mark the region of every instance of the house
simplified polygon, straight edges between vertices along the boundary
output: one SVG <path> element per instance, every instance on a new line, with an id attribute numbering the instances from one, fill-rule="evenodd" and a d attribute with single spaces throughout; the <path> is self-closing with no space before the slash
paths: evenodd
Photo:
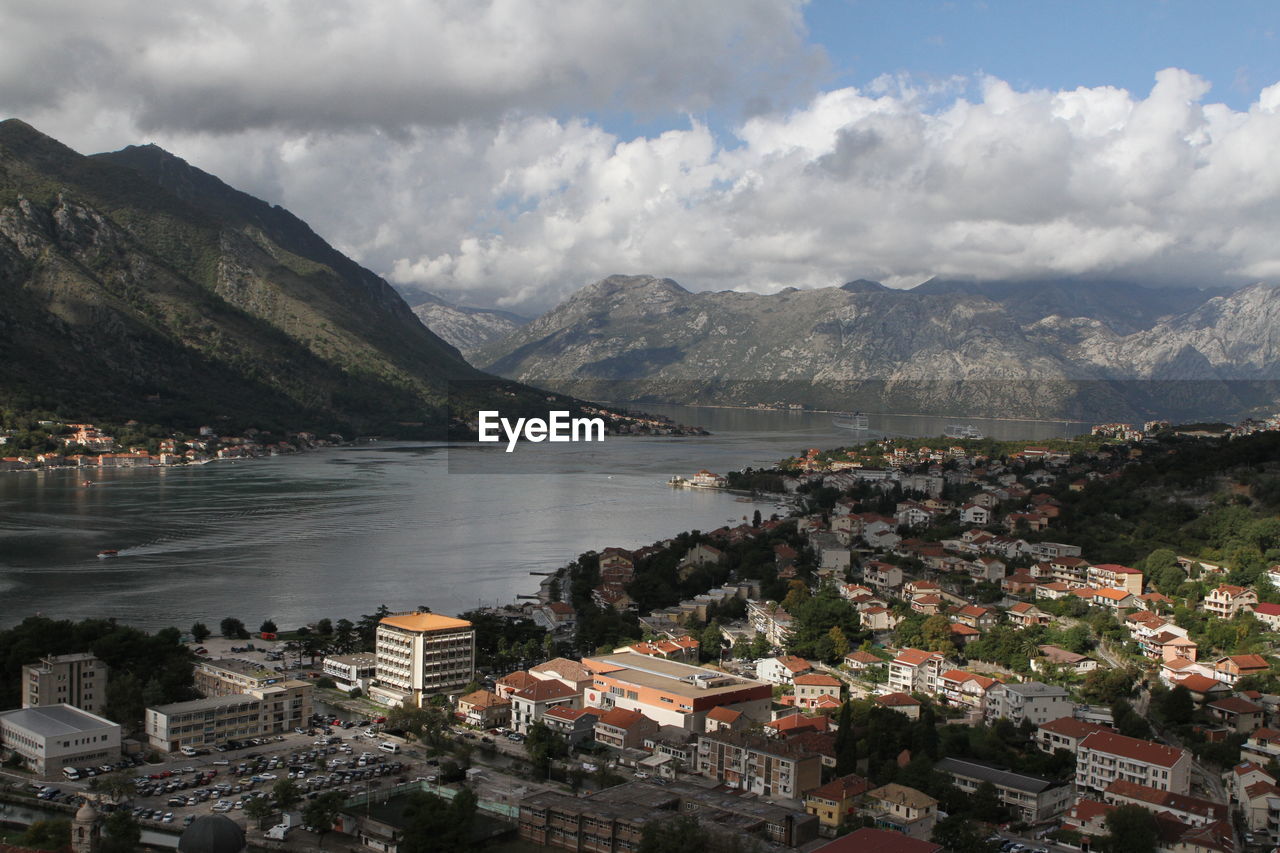
<path id="1" fill-rule="evenodd" d="M 1075 706 L 1064 688 L 1033 681 L 1017 683 L 997 684 L 988 693 L 985 715 L 988 723 L 1000 718 L 1006 718 L 1018 726 L 1025 720 L 1037 726 L 1049 721 L 1072 715 Z"/>
<path id="2" fill-rule="evenodd" d="M 1113 805 L 1136 804 L 1151 811 L 1168 814 L 1190 826 L 1206 826 L 1215 822 L 1229 819 L 1228 805 L 1118 779 L 1110 784 L 1103 793 L 1103 801 Z"/>
<path id="3" fill-rule="evenodd" d="M 980 526 L 987 526 L 991 521 L 991 509 L 976 503 L 965 503 L 960 510 L 960 519 L 964 524 Z"/>
<path id="4" fill-rule="evenodd" d="M 944 660 L 942 654 L 909 648 L 901 650 L 889 665 L 888 692 L 894 692 L 935 694 L 938 689 L 938 680 Z"/>
<path id="5" fill-rule="evenodd" d="M 939 595 L 931 593 L 922 593 L 911 598 L 910 603 L 910 608 L 915 612 L 927 615 L 935 615 L 939 613 L 943 607 L 944 601 Z"/>
<path id="6" fill-rule="evenodd" d="M 783 655 L 760 660 L 756 667 L 756 676 L 758 680 L 773 684 L 792 684 L 796 676 L 812 671 L 812 666 L 808 661 L 800 657 L 792 655 Z"/>
<path id="7" fill-rule="evenodd" d="M 1141 602 L 1136 595 L 1124 589 L 1118 588 L 1097 588 L 1092 590 L 1092 597 L 1088 599 L 1093 606 L 1104 607 L 1115 611 L 1119 611 L 1141 607 Z"/>
<path id="8" fill-rule="evenodd" d="M 478 690 L 460 697 L 457 701 L 456 710 L 457 716 L 469 725 L 485 728 L 490 728 L 505 725 L 509 718 L 511 709 L 511 702 L 493 692 L 486 690 Z"/>
<path id="9" fill-rule="evenodd" d="M 1143 575 L 1140 570 L 1116 564 L 1101 564 L 1087 566 L 1085 579 L 1088 586 L 1098 588 L 1122 589 L 1134 596 L 1140 596 L 1143 591 Z"/>
<path id="10" fill-rule="evenodd" d="M 657 722 L 636 711 L 616 707 L 599 717 L 594 726 L 595 741 L 618 750 L 641 748 L 646 737 L 652 737 L 658 733 L 659 726 Z"/>
<path id="11" fill-rule="evenodd" d="M 794 800 L 821 785 L 821 757 L 788 740 L 766 737 L 748 732 L 721 731 L 702 735 L 698 739 L 697 772 L 730 788 L 768 798 Z"/>
<path id="12" fill-rule="evenodd" d="M 862 624 L 869 630 L 878 632 L 893 630 L 903 618 L 888 608 L 881 606 L 871 606 L 859 612 Z"/>
<path id="13" fill-rule="evenodd" d="M 795 706 L 805 708 L 816 708 L 823 697 L 834 699 L 838 707 L 843 684 L 838 678 L 822 673 L 810 673 L 796 675 L 793 681 Z"/>
<path id="14" fill-rule="evenodd" d="M 1254 654 L 1228 656 L 1217 659 L 1214 663 L 1214 677 L 1229 685 L 1234 685 L 1243 677 L 1250 675 L 1258 675 L 1267 673 L 1270 669 L 1268 661 L 1260 655 Z"/>
<path id="15" fill-rule="evenodd" d="M 1006 616 L 1010 623 L 1018 627 L 1030 627 L 1038 625 L 1049 625 L 1052 621 L 1053 617 L 1033 604 L 1024 602 L 1019 602 L 1011 607 L 1006 612 Z"/>
<path id="16" fill-rule="evenodd" d="M 594 737 L 594 727 L 599 718 L 599 711 L 595 709 L 577 709 L 562 705 L 549 708 L 544 714 L 542 722 L 550 730 L 563 736 L 571 747 L 590 740 Z"/>
<path id="17" fill-rule="evenodd" d="M 868 792 L 865 813 L 874 820 L 877 827 L 893 830 L 912 838 L 923 840 L 929 838 L 937 821 L 937 800 L 918 790 L 894 782 Z"/>
<path id="18" fill-rule="evenodd" d="M 1005 563 L 993 556 L 987 555 L 982 555 L 969 562 L 968 569 L 970 575 L 975 581 L 998 582 L 1005 577 L 1007 567 Z"/>
<path id="19" fill-rule="evenodd" d="M 1227 584 L 1221 584 L 1209 593 L 1202 602 L 1203 610 L 1224 619 L 1231 619 L 1241 612 L 1250 612 L 1258 605 L 1257 592 L 1251 589 Z"/>
<path id="20" fill-rule="evenodd" d="M 812 716 L 797 712 L 784 714 L 763 724 L 763 729 L 766 734 L 777 737 L 790 738 L 803 732 L 827 732 L 830 726 L 829 717 L 822 714 Z M 835 708 L 840 704 L 835 702 Z"/>
<path id="21" fill-rule="evenodd" d="M 1150 657 L 1164 661 L 1180 658 L 1193 662 L 1198 658 L 1198 644 L 1183 634 L 1175 633 L 1167 628 L 1139 643 Z"/>
<path id="22" fill-rule="evenodd" d="M 881 592 L 886 592 L 894 590 L 902 586 L 903 580 L 903 574 L 900 568 L 894 565 L 878 561 L 868 561 L 863 568 L 863 582 Z"/>
<path id="23" fill-rule="evenodd" d="M 1024 569 L 1019 569 L 1001 580 L 1001 587 L 1004 592 L 1010 595 L 1017 596 L 1035 595 L 1037 584 L 1037 579 Z"/>
<path id="24" fill-rule="evenodd" d="M 1264 727 L 1258 727 L 1250 733 L 1245 743 L 1241 747 L 1242 752 L 1258 758 L 1263 761 L 1268 761 L 1272 759 L 1280 759 L 1280 731 Z"/>
<path id="25" fill-rule="evenodd" d="M 1037 728 L 1035 739 L 1038 748 L 1051 754 L 1058 749 L 1065 749 L 1074 754 L 1083 739 L 1094 732 L 1101 731 L 1112 731 L 1109 727 L 1096 723 L 1081 720 L 1068 716 L 1040 724 Z"/>
<path id="26" fill-rule="evenodd" d="M 1031 668 L 1033 672 L 1043 672 L 1049 667 L 1056 667 L 1075 674 L 1083 674 L 1098 668 L 1098 662 L 1083 655 L 1051 645 L 1041 645 L 1037 647 L 1041 655 L 1031 660 Z"/>
<path id="27" fill-rule="evenodd" d="M 1179 794 L 1190 794 L 1191 754 L 1185 750 L 1110 732 L 1094 732 L 1081 740 L 1076 753 L 1076 785 L 1078 789 L 1090 789 L 1101 793 L 1115 780 L 1120 779 Z"/>
<path id="28" fill-rule="evenodd" d="M 970 604 L 959 608 L 951 613 L 951 620 L 981 630 L 986 630 L 996 625 L 999 615 L 995 610 L 977 605 Z"/>
<path id="29" fill-rule="evenodd" d="M 851 774 L 834 779 L 828 783 L 805 794 L 804 799 L 806 813 L 818 817 L 821 829 L 826 834 L 833 834 L 837 828 L 848 821 L 856 812 L 855 804 L 871 787 L 867 780 L 855 774 Z"/>
<path id="30" fill-rule="evenodd" d="M 1212 718 L 1228 726 L 1238 733 L 1252 732 L 1261 726 L 1264 720 L 1264 708 L 1240 696 L 1229 696 L 1207 703 L 1205 707 Z"/>
<path id="31" fill-rule="evenodd" d="M 535 722 L 541 721 L 547 710 L 553 707 L 562 706 L 577 708 L 581 707 L 582 693 L 556 679 L 536 680 L 532 685 L 510 695 L 512 727 L 519 733 L 527 734 L 530 726 Z"/>
<path id="32" fill-rule="evenodd" d="M 747 604 L 747 618 L 757 636 L 763 636 L 767 642 L 776 647 L 784 647 L 790 639 L 793 632 L 792 624 L 793 620 L 789 613 L 776 602 L 749 600 Z"/>
<path id="33" fill-rule="evenodd" d="M 1035 588 L 1035 599 L 1057 600 L 1065 597 L 1070 594 L 1071 588 L 1067 583 L 1059 581 L 1056 581 L 1045 584 L 1041 584 Z"/>
<path id="34" fill-rule="evenodd" d="M 879 705 L 904 714 L 913 720 L 919 718 L 922 707 L 922 703 L 907 693 L 897 692 L 876 696 L 873 701 Z"/>
<path id="35" fill-rule="evenodd" d="M 748 729 L 752 721 L 739 711 L 723 706 L 713 708 L 707 712 L 705 720 L 705 732 L 710 733 L 726 730 L 742 731 Z"/>
<path id="36" fill-rule="evenodd" d="M 581 693 L 592 683 L 592 673 L 579 662 L 565 658 L 559 657 L 533 667 L 528 670 L 530 675 L 540 680 L 555 679 Z"/>
<path id="37" fill-rule="evenodd" d="M 983 762 L 947 757 L 935 763 L 934 769 L 949 776 L 960 791 L 972 794 L 983 784 L 992 784 L 1000 802 L 1011 810 L 1018 820 L 1028 823 L 1037 823 L 1051 819 L 1067 810 L 1074 798 L 1071 784 L 1007 770 Z"/>
<path id="38" fill-rule="evenodd" d="M 1189 690 L 1195 703 L 1201 705 L 1226 696 L 1230 694 L 1230 688 L 1218 680 L 1201 675 L 1196 672 L 1181 678 L 1177 683 Z"/>
<path id="39" fill-rule="evenodd" d="M 500 697 L 508 699 L 511 695 L 535 684 L 540 680 L 523 670 L 518 670 L 496 680 L 494 692 Z"/>
<path id="40" fill-rule="evenodd" d="M 965 624 L 959 623 L 952 623 L 949 628 L 949 632 L 952 642 L 961 647 L 981 638 L 982 632 L 977 629 Z"/>
<path id="41" fill-rule="evenodd" d="M 980 715 L 985 711 L 987 695 L 998 682 L 994 679 L 956 669 L 952 669 L 942 673 L 939 678 L 942 697 L 946 703 L 953 706 L 967 708 L 975 711 Z"/>
<path id="42" fill-rule="evenodd" d="M 844 660 L 846 668 L 855 672 L 859 672 L 883 665 L 887 662 L 870 652 L 863 651 L 859 650 L 846 654 Z"/>
<path id="43" fill-rule="evenodd" d="M 1264 603 L 1259 603 L 1255 605 L 1254 612 L 1255 617 L 1273 631 L 1280 630 L 1280 604 Z"/>

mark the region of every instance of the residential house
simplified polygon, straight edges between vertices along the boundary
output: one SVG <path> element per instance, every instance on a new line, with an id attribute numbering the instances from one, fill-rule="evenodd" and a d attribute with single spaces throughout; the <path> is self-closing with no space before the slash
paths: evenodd
<path id="1" fill-rule="evenodd" d="M 888 692 L 936 694 L 938 687 L 938 681 L 945 660 L 942 654 L 909 648 L 901 650 L 889 665 Z"/>
<path id="2" fill-rule="evenodd" d="M 1068 716 L 1040 724 L 1037 728 L 1035 739 L 1038 748 L 1047 753 L 1052 753 L 1058 749 L 1064 749 L 1074 754 L 1082 740 L 1090 734 L 1099 731 L 1113 731 L 1108 727 L 1098 723 L 1081 720 Z"/>
<path id="3" fill-rule="evenodd" d="M 721 705 L 707 712 L 705 720 L 705 732 L 714 733 L 724 730 L 743 731 L 749 728 L 752 721 L 741 712 Z"/>
<path id="4" fill-rule="evenodd" d="M 1051 667 L 1056 667 L 1062 670 L 1076 674 L 1083 674 L 1098 668 L 1098 662 L 1092 658 L 1051 645 L 1041 645 L 1036 648 L 1040 653 L 1038 657 L 1032 659 L 1030 663 L 1033 672 L 1042 672 Z"/>
<path id="5" fill-rule="evenodd" d="M 511 702 L 488 690 L 478 690 L 460 697 L 457 701 L 456 715 L 467 724 L 483 728 L 491 728 L 505 725 L 510 718 Z"/>
<path id="6" fill-rule="evenodd" d="M 1080 742 L 1076 754 L 1076 785 L 1078 789 L 1088 789 L 1101 792 L 1118 779 L 1180 794 L 1190 794 L 1192 757 L 1186 750 L 1110 732 L 1094 732 Z"/>
<path id="7" fill-rule="evenodd" d="M 991 509 L 976 503 L 965 503 L 960 510 L 960 520 L 965 524 L 980 526 L 986 526 L 991 523 Z"/>
<path id="8" fill-rule="evenodd" d="M 766 737 L 747 732 L 720 731 L 701 735 L 698 740 L 697 772 L 729 787 L 768 798 L 794 800 L 821 785 L 821 758 L 788 740 Z"/>
<path id="9" fill-rule="evenodd" d="M 863 582 L 883 593 L 895 590 L 903 585 L 903 574 L 899 566 L 879 561 L 868 561 L 863 568 Z"/>
<path id="10" fill-rule="evenodd" d="M 906 836 L 901 833 L 889 830 L 864 827 L 838 838 L 816 849 L 813 853 L 943 853 L 944 848 L 936 843 Z"/>
<path id="11" fill-rule="evenodd" d="M 993 786 L 1000 802 L 1011 810 L 1017 819 L 1030 824 L 1049 820 L 1063 813 L 1073 802 L 1074 794 L 1070 783 L 1015 772 L 982 762 L 948 757 L 936 762 L 934 769 L 951 777 L 957 788 L 963 792 L 973 794 L 984 782 Z"/>
<path id="12" fill-rule="evenodd" d="M 1103 801 L 1113 805 L 1138 805 L 1151 811 L 1171 816 L 1189 826 L 1201 827 L 1229 819 L 1229 808 L 1224 804 L 1119 779 L 1110 784 L 1103 793 Z"/>
<path id="13" fill-rule="evenodd" d="M 1143 604 L 1136 595 L 1125 589 L 1117 588 L 1097 588 L 1092 590 L 1092 594 L 1090 602 L 1093 606 L 1104 607 L 1118 612 L 1123 610 L 1140 608 Z"/>
<path id="14" fill-rule="evenodd" d="M 1214 661 L 1214 677 L 1229 685 L 1234 685 L 1243 677 L 1250 675 L 1258 675 L 1267 673 L 1270 669 L 1268 661 L 1260 655 L 1254 654 L 1225 656 Z"/>
<path id="15" fill-rule="evenodd" d="M 582 694 L 577 690 L 556 679 L 538 680 L 532 685 L 510 695 L 512 728 L 520 733 L 527 734 L 530 726 L 534 723 L 542 720 L 547 710 L 553 707 L 560 706 L 578 708 L 582 706 Z"/>
<path id="16" fill-rule="evenodd" d="M 947 704 L 957 707 L 967 708 L 981 716 L 985 711 L 987 695 L 998 682 L 994 679 L 952 668 L 941 674 L 939 678 L 941 696 Z"/>
<path id="17" fill-rule="evenodd" d="M 1240 696 L 1229 696 L 1224 698 L 1209 702 L 1205 706 L 1211 717 L 1229 727 L 1237 733 L 1253 732 L 1264 723 L 1264 708 Z"/>
<path id="18" fill-rule="evenodd" d="M 806 659 L 793 655 L 779 655 L 781 656 L 766 658 L 758 661 L 756 668 L 756 676 L 758 680 L 773 684 L 787 685 L 794 683 L 795 677 L 812 671 L 812 666 Z"/>
<path id="19" fill-rule="evenodd" d="M 1033 604 L 1024 602 L 1019 602 L 1011 607 L 1006 612 L 1006 616 L 1010 623 L 1016 626 L 1025 628 L 1040 625 L 1049 625 L 1052 621 L 1053 617 Z"/>
<path id="20" fill-rule="evenodd" d="M 1086 582 L 1089 587 L 1100 588 L 1121 589 L 1136 597 L 1141 595 L 1143 591 L 1143 575 L 1140 570 L 1116 564 L 1089 565 L 1086 570 Z"/>
<path id="21" fill-rule="evenodd" d="M 824 673 L 811 672 L 796 675 L 793 681 L 795 706 L 803 708 L 818 708 L 823 697 L 833 699 L 838 707 L 843 683 L 840 679 Z"/>
<path id="22" fill-rule="evenodd" d="M 636 711 L 616 707 L 600 715 L 594 726 L 594 734 L 596 742 L 617 749 L 640 749 L 645 739 L 657 734 L 659 727 L 657 722 Z"/>
<path id="23" fill-rule="evenodd" d="M 981 638 L 982 632 L 979 630 L 968 625 L 960 623 L 952 623 L 949 627 L 949 633 L 952 641 L 958 647 L 962 647 Z"/>
<path id="24" fill-rule="evenodd" d="M 1038 585 L 1035 589 L 1035 599 L 1056 600 L 1066 597 L 1070 593 L 1071 588 L 1067 583 L 1059 581 L 1052 582 Z"/>
<path id="25" fill-rule="evenodd" d="M 860 611 L 859 615 L 863 626 L 872 631 L 886 631 L 893 630 L 903 618 L 889 608 L 881 606 L 872 606 Z"/>
<path id="26" fill-rule="evenodd" d="M 1255 604 L 1254 611 L 1254 616 L 1271 630 L 1276 631 L 1280 630 L 1280 604 L 1264 603 Z"/>
<path id="27" fill-rule="evenodd" d="M 809 814 L 818 817 L 823 834 L 832 834 L 856 814 L 856 804 L 861 796 L 870 790 L 871 786 L 866 779 L 855 774 L 851 774 L 834 779 L 828 783 L 808 792 L 804 797 L 805 811 Z"/>
<path id="28" fill-rule="evenodd" d="M 937 821 L 937 800 L 918 790 L 894 782 L 867 792 L 866 814 L 873 819 L 877 827 L 893 830 L 915 839 L 924 840 L 929 838 Z"/>
<path id="29" fill-rule="evenodd" d="M 579 692 L 584 691 L 592 683 L 592 673 L 579 662 L 565 658 L 559 657 L 533 667 L 528 670 L 529 674 L 539 680 L 555 679 Z"/>
<path id="30" fill-rule="evenodd" d="M 982 582 L 997 583 L 1005 577 L 1007 568 L 1006 563 L 991 555 L 982 555 L 968 562 L 968 572 L 973 579 Z"/>
<path id="31" fill-rule="evenodd" d="M 985 715 L 988 723 L 1004 717 L 1019 726 L 1025 720 L 1036 726 L 1049 721 L 1072 715 L 1075 706 L 1064 688 L 1033 681 L 1028 682 L 997 684 L 988 693 Z"/>
<path id="32" fill-rule="evenodd" d="M 1250 612 L 1258 605 L 1257 592 L 1245 587 L 1226 584 L 1221 584 L 1209 593 L 1202 602 L 1203 610 L 1224 619 L 1231 619 L 1241 612 Z"/>
<path id="33" fill-rule="evenodd" d="M 594 736 L 594 727 L 599 718 L 599 711 L 595 709 L 579 709 L 563 705 L 548 708 L 543 716 L 542 721 L 550 730 L 563 736 L 571 747 L 591 740 Z"/>
<path id="34" fill-rule="evenodd" d="M 1259 727 L 1252 731 L 1245 742 L 1241 747 L 1242 752 L 1257 758 L 1262 761 L 1268 761 L 1272 759 L 1280 760 L 1280 731 L 1264 727 Z"/>
<path id="35" fill-rule="evenodd" d="M 999 616 L 998 612 L 990 608 L 969 604 L 955 610 L 950 614 L 951 621 L 958 622 L 979 630 L 988 630 L 997 624 Z"/>
<path id="36" fill-rule="evenodd" d="M 921 702 L 909 694 L 901 692 L 896 692 L 876 696 L 873 701 L 879 705 L 904 714 L 913 720 L 919 718 L 922 706 Z"/>
<path id="37" fill-rule="evenodd" d="M 747 602 L 747 619 L 757 636 L 762 636 L 774 647 L 784 647 L 790 639 L 793 633 L 792 616 L 776 602 L 751 600 Z"/>
<path id="38" fill-rule="evenodd" d="M 922 593 L 914 596 L 910 599 L 910 607 L 913 611 L 927 616 L 936 615 L 941 612 L 945 601 L 939 595 L 931 593 Z"/>
<path id="39" fill-rule="evenodd" d="M 1026 569 L 1020 569 L 1000 580 L 1001 588 L 1006 594 L 1014 596 L 1035 596 L 1038 582 Z"/>
<path id="40" fill-rule="evenodd" d="M 1230 695 L 1231 691 L 1229 687 L 1220 681 L 1197 673 L 1192 673 L 1179 679 L 1176 683 L 1187 688 L 1196 704 L 1201 705 Z"/>
<path id="41" fill-rule="evenodd" d="M 536 678 L 524 670 L 518 670 L 496 680 L 494 691 L 500 698 L 508 698 L 515 693 L 538 683 L 541 679 Z"/>
<path id="42" fill-rule="evenodd" d="M 854 672 L 860 672 L 877 667 L 885 665 L 886 661 L 870 652 L 858 650 L 845 654 L 844 663 L 847 669 Z"/>

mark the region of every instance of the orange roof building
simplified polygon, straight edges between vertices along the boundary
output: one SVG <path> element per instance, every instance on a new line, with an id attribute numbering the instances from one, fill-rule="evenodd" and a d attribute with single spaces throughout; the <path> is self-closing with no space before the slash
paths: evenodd
<path id="1" fill-rule="evenodd" d="M 409 612 L 389 615 L 380 620 L 376 632 L 376 683 L 369 690 L 370 697 L 384 704 L 395 706 L 404 705 L 421 707 L 428 696 L 464 687 L 473 679 L 475 668 L 475 630 L 469 621 L 427 612 Z"/>

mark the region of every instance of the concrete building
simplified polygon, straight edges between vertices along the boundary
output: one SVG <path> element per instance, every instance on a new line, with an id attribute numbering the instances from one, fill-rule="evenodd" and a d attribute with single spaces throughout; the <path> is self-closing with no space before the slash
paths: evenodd
<path id="1" fill-rule="evenodd" d="M 866 813 L 875 821 L 877 827 L 897 831 L 913 839 L 924 840 L 929 838 L 937 821 L 937 800 L 918 790 L 894 782 L 868 792 Z"/>
<path id="2" fill-rule="evenodd" d="M 990 783 L 995 789 L 1000 802 L 1010 808 L 1019 820 L 1030 824 L 1048 820 L 1066 811 L 1074 800 L 1072 784 L 1014 772 L 980 762 L 946 757 L 934 765 L 934 769 L 950 776 L 961 791 L 972 794 L 984 783 Z"/>
<path id="3" fill-rule="evenodd" d="M 645 738 L 657 736 L 659 729 L 658 724 L 639 712 L 616 707 L 601 716 L 595 724 L 594 735 L 596 742 L 618 750 L 642 748 Z"/>
<path id="4" fill-rule="evenodd" d="M 205 697 L 216 697 L 243 694 L 250 690 L 260 689 L 285 680 L 284 676 L 261 664 L 241 659 L 224 658 L 220 659 L 197 661 L 193 667 L 194 687 Z"/>
<path id="5" fill-rule="evenodd" d="M 108 671 L 108 667 L 90 652 L 44 657 L 38 663 L 23 665 L 21 675 L 22 708 L 67 704 L 92 714 L 99 712 L 105 699 Z"/>
<path id="6" fill-rule="evenodd" d="M 357 689 L 366 694 L 376 674 L 377 657 L 368 653 L 351 654 L 326 656 L 322 662 L 322 670 L 328 677 L 332 678 L 338 688 L 350 693 Z"/>
<path id="7" fill-rule="evenodd" d="M 1065 717 L 1049 721 L 1038 726 L 1035 740 L 1039 749 L 1051 754 L 1058 749 L 1064 749 L 1074 754 L 1083 738 L 1097 731 L 1113 731 L 1110 727 L 1098 723 L 1077 719 L 1073 717 Z"/>
<path id="8" fill-rule="evenodd" d="M 1019 726 L 1024 720 L 1036 726 L 1064 717 L 1073 716 L 1074 706 L 1066 689 L 1034 681 L 996 685 L 988 692 L 985 716 L 989 723 L 1004 717 Z"/>
<path id="9" fill-rule="evenodd" d="M 547 710 L 542 719 L 543 723 L 552 731 L 564 736 L 571 747 L 592 739 L 594 735 L 594 726 L 599 717 L 599 712 L 592 710 L 571 708 L 567 706 L 555 706 Z"/>
<path id="10" fill-rule="evenodd" d="M 1078 789 L 1090 789 L 1101 793 L 1114 781 L 1121 780 L 1179 794 L 1190 794 L 1192 760 L 1190 753 L 1185 750 L 1109 732 L 1095 732 L 1081 740 L 1076 753 L 1076 785 Z"/>
<path id="11" fill-rule="evenodd" d="M 473 679 L 475 667 L 475 630 L 468 621 L 426 612 L 412 612 L 387 616 L 380 621 L 376 633 L 376 679 L 369 691 L 371 698 L 388 705 L 423 706 L 425 698 L 434 694 L 460 690 Z"/>
<path id="12" fill-rule="evenodd" d="M 838 827 L 846 822 L 855 815 L 857 802 L 871 787 L 867 780 L 853 773 L 836 779 L 807 793 L 804 798 L 806 812 L 818 818 L 823 834 L 834 834 Z"/>
<path id="13" fill-rule="evenodd" d="M 148 708 L 145 717 L 145 729 L 149 745 L 157 750 L 176 751 L 182 747 L 207 748 L 232 739 L 236 740 L 289 731 L 306 725 L 312 713 L 312 685 L 298 680 L 287 680 L 263 688 L 232 695 L 218 696 Z"/>
<path id="14" fill-rule="evenodd" d="M 583 659 L 582 664 L 593 672 L 592 685 L 585 691 L 584 706 L 608 710 L 617 707 L 638 711 L 661 725 L 675 726 L 697 733 L 705 732 L 707 714 L 714 708 L 725 707 L 739 712 L 751 720 L 762 722 L 768 720 L 773 691 L 769 684 L 675 661 L 624 652 Z"/>
<path id="15" fill-rule="evenodd" d="M 901 650 L 896 658 L 889 663 L 888 692 L 935 694 L 939 691 L 939 680 L 945 661 L 941 654 L 910 648 Z"/>
<path id="16" fill-rule="evenodd" d="M 121 754 L 121 726 L 106 719 L 68 704 L 57 704 L 19 709 L 0 713 L 0 744 L 16 753 L 28 769 L 39 775 L 53 774 L 68 766 L 96 765 L 118 761 Z"/>
<path id="17" fill-rule="evenodd" d="M 544 847 L 599 853 L 622 853 L 639 849 L 645 824 L 685 815 L 694 816 L 702 827 L 714 835 L 737 838 L 739 847 L 755 846 L 795 848 L 806 845 L 818 837 L 818 818 L 767 801 L 714 791 L 676 781 L 661 786 L 638 781 L 609 788 L 582 798 L 552 790 L 531 795 L 520 801 L 519 838 Z"/>
<path id="18" fill-rule="evenodd" d="M 697 773 L 718 781 L 732 788 L 770 798 L 796 800 L 821 785 L 821 757 L 791 742 L 745 732 L 722 731 L 712 734 L 703 734 L 698 741 Z"/>
<path id="19" fill-rule="evenodd" d="M 582 706 L 582 697 L 576 690 L 557 679 L 537 680 L 529 686 L 512 694 L 508 697 L 511 704 L 511 727 L 520 733 L 527 734 L 531 726 L 536 722 L 542 721 L 549 710 L 557 707 L 578 708 Z"/>

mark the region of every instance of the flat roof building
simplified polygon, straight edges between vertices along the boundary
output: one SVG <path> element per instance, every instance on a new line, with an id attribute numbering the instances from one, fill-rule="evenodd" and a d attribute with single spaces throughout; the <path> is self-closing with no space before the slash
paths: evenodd
<path id="1" fill-rule="evenodd" d="M 1064 812 L 1071 806 L 1074 797 L 1072 784 L 1014 772 L 981 762 L 954 758 L 945 758 L 934 764 L 934 769 L 950 776 L 961 791 L 972 795 L 982 783 L 990 783 L 995 789 L 1000 802 L 1007 806 L 1024 822 L 1033 823 L 1048 820 Z"/>
<path id="2" fill-rule="evenodd" d="M 377 664 L 374 682 L 368 691 L 372 698 L 385 704 L 421 707 L 429 695 L 460 690 L 473 680 L 475 667 L 475 630 L 469 621 L 426 612 L 411 612 L 387 616 L 380 621 L 376 633 L 376 650 Z"/>
<path id="3" fill-rule="evenodd" d="M 297 680 L 288 680 L 238 694 L 218 696 L 148 708 L 145 715 L 145 731 L 150 747 L 173 752 L 185 746 L 196 748 L 210 747 L 232 739 L 236 740 L 289 731 L 307 724 L 312 712 L 312 684 Z"/>
<path id="4" fill-rule="evenodd" d="M 67 704 L 60 704 L 14 710 L 0 713 L 0 744 L 16 753 L 30 770 L 41 775 L 51 774 L 69 766 L 91 765 L 117 761 L 121 753 L 121 726 L 104 718 Z"/>
<path id="5" fill-rule="evenodd" d="M 724 707 L 737 711 L 750 719 L 762 722 L 768 719 L 773 690 L 769 684 L 694 665 L 645 655 L 624 652 L 583 659 L 582 664 L 592 672 L 592 681 L 584 693 L 584 705 L 608 710 L 617 707 L 640 712 L 661 725 L 668 725 L 699 733 L 706 730 L 706 716 L 713 708 Z"/>
<path id="6" fill-rule="evenodd" d="M 105 700 L 108 667 L 90 652 L 43 657 L 38 663 L 23 665 L 21 676 L 22 708 L 67 704 L 91 713 L 99 713 Z"/>
<path id="7" fill-rule="evenodd" d="M 275 672 L 261 664 L 246 660 L 231 658 L 197 661 L 193 666 L 194 686 L 203 697 L 214 697 L 240 694 L 252 689 L 258 689 L 285 680 L 285 676 Z"/>

